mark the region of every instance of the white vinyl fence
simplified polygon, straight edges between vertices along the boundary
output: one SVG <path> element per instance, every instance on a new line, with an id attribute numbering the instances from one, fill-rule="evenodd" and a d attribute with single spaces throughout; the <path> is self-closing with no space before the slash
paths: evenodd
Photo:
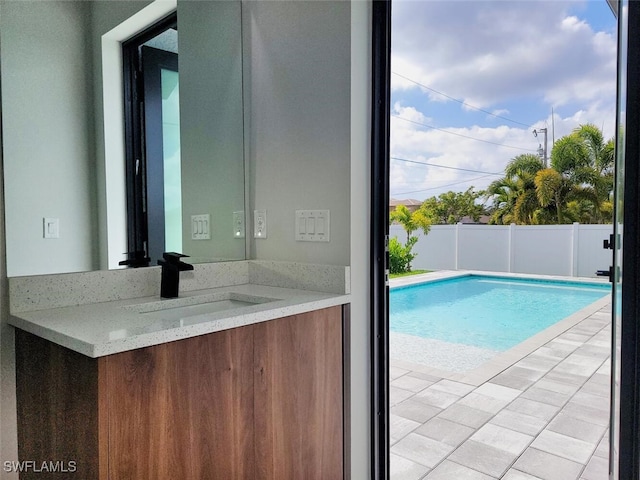
<path id="1" fill-rule="evenodd" d="M 612 251 L 603 249 L 603 240 L 613 233 L 613 225 L 584 225 L 576 223 L 570 225 L 521 226 L 513 224 L 509 226 L 464 224 L 432 226 L 428 236 L 414 231 L 419 239 L 413 249 L 417 256 L 412 263 L 412 269 L 445 270 L 474 270 L 582 277 L 595 277 L 596 270 L 607 270 L 612 262 Z M 403 245 L 406 240 L 406 233 L 400 225 L 390 225 L 390 237 L 396 237 Z"/>

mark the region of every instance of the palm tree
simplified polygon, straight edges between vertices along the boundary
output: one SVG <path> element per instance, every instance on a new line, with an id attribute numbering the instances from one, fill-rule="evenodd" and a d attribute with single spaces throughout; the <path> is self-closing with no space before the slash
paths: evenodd
<path id="1" fill-rule="evenodd" d="M 534 179 L 538 171 L 544 169 L 544 164 L 538 156 L 531 154 L 523 154 L 515 157 L 508 163 L 505 169 L 505 177 L 493 182 L 487 189 L 488 194 L 494 196 L 493 210 L 491 222 L 501 224 L 515 223 L 520 224 L 530 224 L 534 222 L 535 213 L 540 207 L 536 196 Z"/>
<path id="2" fill-rule="evenodd" d="M 491 223 L 541 224 L 579 222 L 586 223 L 603 223 L 611 220 L 612 208 L 611 195 L 613 186 L 614 140 L 605 141 L 600 130 L 592 124 L 585 124 L 577 128 L 570 134 L 555 142 L 551 154 L 551 165 L 546 169 L 541 159 L 535 155 L 525 154 L 513 158 L 505 168 L 505 177 L 492 183 L 487 190 L 489 195 L 493 196 L 494 205 Z"/>
<path id="3" fill-rule="evenodd" d="M 406 206 L 401 204 L 397 206 L 390 214 L 389 219 L 391 223 L 395 222 L 402 225 L 407 234 L 407 239 L 404 247 L 405 251 L 404 254 L 406 258 L 406 271 L 411 271 L 411 260 L 416 256 L 411 254 L 411 250 L 419 238 L 411 235 L 417 230 L 421 229 L 425 235 L 429 233 L 432 221 L 423 205 L 412 213 Z"/>

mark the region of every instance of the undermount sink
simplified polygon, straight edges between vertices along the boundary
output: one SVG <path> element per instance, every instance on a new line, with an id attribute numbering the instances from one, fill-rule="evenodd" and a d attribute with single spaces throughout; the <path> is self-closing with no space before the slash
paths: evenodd
<path id="1" fill-rule="evenodd" d="M 125 338 L 132 335 L 147 333 L 199 323 L 202 319 L 187 320 L 193 317 L 227 311 L 231 311 L 266 303 L 281 300 L 276 298 L 257 296 L 234 292 L 219 293 L 189 296 L 165 300 L 159 300 L 137 305 L 132 305 L 124 308 L 140 315 L 141 324 L 133 325 L 128 328 L 115 330 L 109 333 L 109 340 L 115 340 Z"/>
<path id="2" fill-rule="evenodd" d="M 219 312 L 229 310 L 271 302 L 278 299 L 273 298 L 256 296 L 232 292 L 221 293 L 187 297 L 152 302 L 140 305 L 136 307 L 137 312 L 147 318 L 154 318 L 166 320 L 176 320 L 193 316 Z"/>

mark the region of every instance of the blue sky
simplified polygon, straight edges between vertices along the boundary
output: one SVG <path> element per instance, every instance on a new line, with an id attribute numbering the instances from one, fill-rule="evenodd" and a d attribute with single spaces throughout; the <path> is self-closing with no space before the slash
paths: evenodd
<path id="1" fill-rule="evenodd" d="M 550 151 L 552 140 L 552 125 L 557 139 L 584 123 L 593 123 L 602 128 L 607 138 L 613 136 L 615 127 L 616 21 L 605 0 L 394 0 L 392 4 L 392 46 L 391 193 L 392 197 L 423 199 L 449 190 L 462 191 L 471 186 L 482 189 L 499 176 L 488 174 L 502 172 L 509 160 L 520 153 L 536 153 L 544 136 L 533 137 L 532 129 L 548 128 Z"/>

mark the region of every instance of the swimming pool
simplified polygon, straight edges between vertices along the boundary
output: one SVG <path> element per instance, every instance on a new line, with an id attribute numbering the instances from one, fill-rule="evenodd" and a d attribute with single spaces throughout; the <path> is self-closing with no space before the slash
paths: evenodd
<path id="1" fill-rule="evenodd" d="M 425 283 L 392 289 L 390 293 L 390 330 L 397 333 L 442 341 L 451 344 L 460 344 L 493 351 L 505 351 L 577 311 L 606 296 L 611 291 L 608 284 L 585 283 L 473 275 Z"/>

